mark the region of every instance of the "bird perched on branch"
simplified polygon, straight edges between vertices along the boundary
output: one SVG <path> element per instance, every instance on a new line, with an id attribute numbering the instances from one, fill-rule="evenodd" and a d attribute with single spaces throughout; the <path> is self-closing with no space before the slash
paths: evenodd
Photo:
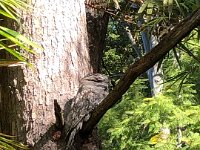
<path id="1" fill-rule="evenodd" d="M 89 120 L 91 113 L 98 104 L 108 95 L 109 87 L 109 80 L 107 76 L 102 74 L 95 74 L 87 76 L 81 80 L 81 83 L 79 88 L 77 94 L 73 100 L 72 98 L 71 108 L 64 108 L 67 109 L 71 109 L 71 111 L 67 113 L 64 112 L 64 130 L 66 136 L 67 134 L 68 147 L 70 147 L 73 143 L 74 138 L 77 132 L 82 129 L 83 122 L 85 122 Z"/>

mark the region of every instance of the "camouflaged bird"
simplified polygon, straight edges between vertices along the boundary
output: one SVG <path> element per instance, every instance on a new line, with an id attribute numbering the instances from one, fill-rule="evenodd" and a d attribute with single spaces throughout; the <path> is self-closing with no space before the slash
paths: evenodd
<path id="1" fill-rule="evenodd" d="M 109 87 L 109 80 L 107 76 L 102 74 L 94 74 L 92 75 L 86 76 L 86 77 L 82 79 L 77 94 L 74 99 L 73 99 L 70 107 L 71 111 L 66 113 L 65 111 L 64 116 L 64 129 L 65 135 L 68 135 L 67 144 L 68 149 L 70 149 L 70 146 L 73 144 L 74 138 L 77 132 L 82 128 L 83 122 L 85 122 L 89 120 L 91 113 L 98 104 L 108 95 Z"/>

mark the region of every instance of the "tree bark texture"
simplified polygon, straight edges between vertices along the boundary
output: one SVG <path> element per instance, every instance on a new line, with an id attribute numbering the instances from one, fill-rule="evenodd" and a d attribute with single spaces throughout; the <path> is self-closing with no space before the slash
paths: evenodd
<path id="1" fill-rule="evenodd" d="M 100 71 L 101 63 L 103 54 L 103 50 L 105 47 L 105 40 L 107 31 L 107 27 L 109 19 L 109 14 L 105 11 L 108 7 L 108 1 L 106 0 L 87 0 L 85 1 L 86 7 L 87 25 L 88 36 L 89 42 L 89 52 L 91 60 L 91 64 L 95 73 L 101 72 Z"/>
<path id="2" fill-rule="evenodd" d="M 106 112 L 115 104 L 120 100 L 122 96 L 128 89 L 138 76 L 145 72 L 153 66 L 157 62 L 161 59 L 174 47 L 185 37 L 195 28 L 199 25 L 200 25 L 200 7 L 198 10 L 193 13 L 193 14 L 182 21 L 176 26 L 165 36 L 163 38 L 152 50 L 136 62 L 129 67 L 118 83 L 114 88 L 102 102 L 93 112 L 89 120 L 83 125 L 82 134 L 84 134 L 88 132 L 92 126 L 95 126 Z"/>
<path id="3" fill-rule="evenodd" d="M 86 22 L 85 5 L 83 0 L 32 0 L 31 4 L 34 8 L 27 13 L 23 12 L 22 22 L 24 30 L 24 34 L 30 37 L 44 47 L 44 50 L 37 50 L 37 55 L 28 56 L 29 58 L 34 65 L 34 68 L 29 68 L 25 66 L 12 68 L 0 68 L 0 131 L 9 134 L 16 135 L 20 141 L 26 141 L 27 144 L 34 149 L 38 150 L 59 149 L 56 142 L 51 139 L 53 131 L 53 126 L 55 122 L 54 107 L 54 99 L 56 99 L 62 110 L 65 104 L 68 100 L 73 98 L 76 94 L 79 86 L 79 82 L 84 76 L 93 72 L 90 62 L 90 58 L 88 48 Z"/>

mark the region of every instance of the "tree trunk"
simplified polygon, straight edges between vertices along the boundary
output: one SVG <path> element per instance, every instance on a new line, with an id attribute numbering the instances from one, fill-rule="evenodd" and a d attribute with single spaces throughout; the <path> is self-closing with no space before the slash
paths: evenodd
<path id="1" fill-rule="evenodd" d="M 103 54 L 103 50 L 105 46 L 105 40 L 107 31 L 107 27 L 109 19 L 109 14 L 105 12 L 108 6 L 108 1 L 106 0 L 87 0 L 85 1 L 86 5 L 86 9 L 87 23 L 87 27 L 89 42 L 89 52 L 91 60 L 91 64 L 95 73 L 100 72 L 100 68 Z"/>
<path id="2" fill-rule="evenodd" d="M 57 133 L 55 130 L 54 125 L 56 121 L 54 113 L 54 99 L 56 99 L 62 110 L 65 104 L 76 95 L 79 85 L 80 79 L 93 72 L 94 67 L 90 66 L 90 58 L 88 48 L 85 7 L 83 0 L 54 0 L 50 1 L 40 0 L 33 0 L 30 4 L 34 7 L 30 12 L 26 13 L 24 12 L 22 16 L 24 33 L 43 46 L 45 50 L 37 50 L 37 55 L 29 56 L 30 61 L 34 64 L 34 68 L 30 68 L 26 66 L 11 68 L 0 68 L 0 132 L 16 135 L 20 141 L 25 142 L 32 148 L 37 150 L 58 149 L 62 149 L 56 141 L 58 137 L 55 137 Z"/>

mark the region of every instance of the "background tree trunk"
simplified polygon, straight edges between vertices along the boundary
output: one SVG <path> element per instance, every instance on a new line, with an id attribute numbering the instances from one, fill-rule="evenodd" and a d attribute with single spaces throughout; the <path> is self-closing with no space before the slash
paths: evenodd
<path id="1" fill-rule="evenodd" d="M 76 95 L 80 79 L 93 72 L 91 65 L 87 44 L 86 18 L 84 0 L 54 0 L 50 1 L 40 0 L 33 0 L 31 4 L 34 8 L 28 13 L 24 13 L 22 18 L 23 22 L 24 33 L 43 46 L 44 50 L 37 50 L 37 55 L 29 56 L 29 58 L 34 64 L 34 68 L 29 68 L 25 66 L 12 68 L 0 68 L 0 131 L 8 134 L 17 135 L 19 141 L 26 141 L 29 146 L 35 149 L 59 149 L 56 142 L 52 141 L 51 136 L 52 132 L 54 132 L 52 127 L 55 122 L 54 109 L 54 99 L 58 99 L 57 100 L 62 109 L 65 103 Z"/>
<path id="2" fill-rule="evenodd" d="M 89 43 L 89 52 L 91 60 L 91 64 L 94 71 L 94 73 L 100 72 L 101 63 L 103 54 L 103 50 L 105 47 L 105 41 L 107 30 L 108 23 L 109 19 L 109 14 L 105 12 L 108 6 L 108 1 L 104 0 L 85 0 L 86 8 L 87 23 L 87 27 Z"/>

